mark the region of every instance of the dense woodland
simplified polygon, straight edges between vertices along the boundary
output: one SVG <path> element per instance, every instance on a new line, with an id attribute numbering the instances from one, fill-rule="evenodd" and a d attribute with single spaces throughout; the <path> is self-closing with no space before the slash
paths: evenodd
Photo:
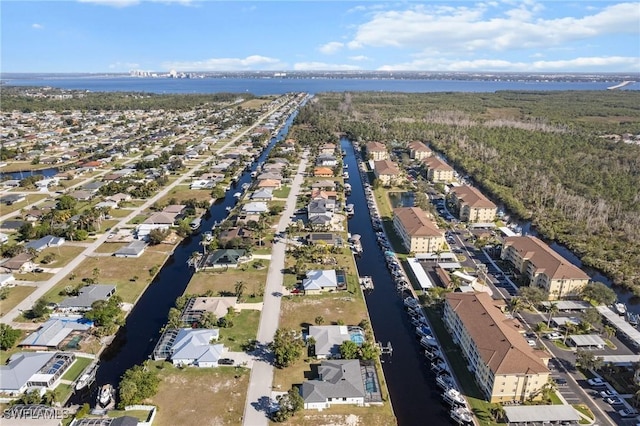
<path id="1" fill-rule="evenodd" d="M 335 138 L 335 133 L 342 133 L 359 141 L 379 141 L 391 146 L 403 146 L 414 139 L 424 141 L 470 177 L 495 201 L 505 205 L 512 214 L 532 221 L 538 231 L 549 240 L 555 240 L 567 246 L 580 256 L 584 264 L 601 270 L 617 283 L 632 288 L 640 296 L 640 146 L 622 143 L 609 135 L 640 134 L 640 91 L 615 91 L 585 92 L 566 92 L 431 93 L 427 94 L 368 93 L 332 93 L 319 95 L 300 112 L 296 137 L 304 143 Z"/>

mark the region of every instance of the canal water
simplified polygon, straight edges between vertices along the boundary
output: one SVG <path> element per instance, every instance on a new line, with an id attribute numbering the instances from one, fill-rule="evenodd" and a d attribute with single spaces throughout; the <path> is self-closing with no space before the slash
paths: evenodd
<path id="1" fill-rule="evenodd" d="M 375 289 L 366 296 L 367 305 L 376 340 L 385 345 L 390 341 L 393 349 L 392 355 L 382 355 L 382 364 L 394 411 L 399 425 L 447 425 L 451 423 L 435 382 L 435 376 L 430 369 L 404 307 L 403 301 L 396 290 L 392 277 L 387 268 L 383 254 L 378 245 L 370 220 L 367 204 L 356 158 L 357 154 L 348 140 L 343 138 L 340 145 L 346 154 L 344 161 L 350 172 L 349 182 L 352 186 L 352 192 L 347 198 L 347 203 L 354 203 L 355 211 L 354 217 L 349 220 L 349 232 L 361 235 L 363 254 L 355 259 L 360 275 L 373 277 Z"/>
<path id="2" fill-rule="evenodd" d="M 142 295 L 126 319 L 126 324 L 120 328 L 113 341 L 102 354 L 96 376 L 95 385 L 100 386 L 107 383 L 117 386 L 123 373 L 128 369 L 143 362 L 149 358 L 161 333 L 161 328 L 166 324 L 169 309 L 174 306 L 176 298 L 182 295 L 193 274 L 193 269 L 186 264 L 192 252 L 201 250 L 199 233 L 192 237 L 187 238 L 176 247 L 174 253 L 163 266 L 158 274 Z M 215 222 L 221 222 L 228 214 L 226 208 L 234 206 L 237 200 L 233 195 L 244 183 L 249 183 L 252 179 L 250 174 L 260 163 L 264 162 L 276 142 L 284 137 L 296 114 L 295 112 L 287 120 L 285 126 L 268 144 L 250 170 L 243 173 L 237 183 L 225 193 L 225 197 L 216 201 L 203 218 L 200 231 L 210 230 Z M 70 404 L 89 402 L 92 406 L 96 395 L 94 387 L 92 394 L 73 395 Z"/>

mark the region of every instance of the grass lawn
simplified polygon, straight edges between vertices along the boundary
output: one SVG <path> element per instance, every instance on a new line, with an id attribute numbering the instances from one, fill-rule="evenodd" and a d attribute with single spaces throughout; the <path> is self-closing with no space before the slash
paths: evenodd
<path id="1" fill-rule="evenodd" d="M 149 218 L 149 214 L 139 214 L 132 218 L 127 224 L 131 224 L 136 225 L 142 223 L 148 216 Z"/>
<path id="2" fill-rule="evenodd" d="M 51 254 L 55 256 L 54 260 L 50 263 L 46 264 L 42 264 L 46 267 L 52 267 L 56 268 L 61 267 L 65 265 L 75 258 L 83 251 L 84 251 L 85 247 L 75 246 L 67 246 L 63 245 L 62 247 L 50 247 L 43 250 L 38 255 L 35 260 L 36 263 L 41 263 L 43 258 L 48 255 Z"/>
<path id="3" fill-rule="evenodd" d="M 289 186 L 284 186 L 286 187 L 281 187 L 280 189 L 276 190 L 273 191 L 273 196 L 277 198 L 287 198 L 289 194 L 291 189 Z"/>
<path id="4" fill-rule="evenodd" d="M 64 380 L 68 380 L 73 381 L 77 379 L 88 365 L 90 365 L 93 359 L 84 357 L 76 357 L 75 361 L 69 369 L 65 373 L 62 378 Z"/>
<path id="5" fill-rule="evenodd" d="M 43 199 L 49 196 L 45 194 L 27 194 L 25 200 L 20 202 L 14 203 L 10 205 L 2 205 L 2 215 L 4 215 L 15 212 L 25 207 Z"/>
<path id="6" fill-rule="evenodd" d="M 357 325 L 364 319 L 368 319 L 366 308 L 363 302 L 347 292 L 339 292 L 330 294 L 307 296 L 300 296 L 284 297 L 282 301 L 280 317 L 280 327 L 287 328 L 291 328 L 299 331 L 303 327 L 315 324 L 315 318 L 322 315 L 325 325 L 336 324 L 339 320 L 343 321 L 345 325 Z"/>
<path id="7" fill-rule="evenodd" d="M 109 213 L 110 216 L 117 218 L 122 218 L 128 216 L 131 212 L 131 210 L 117 208 L 119 209 L 111 209 Z"/>
<path id="8" fill-rule="evenodd" d="M 190 189 L 188 185 L 177 185 L 167 194 L 156 202 L 157 205 L 168 205 L 170 199 L 175 198 L 178 202 L 178 204 L 183 204 L 182 201 L 193 199 L 199 201 L 203 201 L 210 202 L 212 199 L 210 190 L 206 190 Z"/>
<path id="9" fill-rule="evenodd" d="M 56 388 L 58 400 L 64 404 L 71 395 L 73 391 L 73 386 L 71 385 L 63 384 L 59 384 Z"/>
<path id="10" fill-rule="evenodd" d="M 180 370 L 167 363 L 162 363 L 158 370 L 161 378 L 161 382 L 157 394 L 149 401 L 160 408 L 154 421 L 154 426 L 174 426 L 177 418 L 180 424 L 189 425 L 201 425 L 206 418 L 206 424 L 213 425 L 236 425 L 241 423 L 243 414 L 250 373 L 247 369 L 231 367 L 205 368 L 187 368 Z"/>
<path id="11" fill-rule="evenodd" d="M 265 267 L 259 270 L 252 267 L 252 262 L 248 263 L 246 270 L 239 268 L 217 271 L 199 271 L 193 275 L 185 291 L 185 294 L 203 294 L 211 290 L 215 294 L 226 293 L 235 295 L 235 285 L 237 281 L 244 281 L 246 285 L 245 294 L 247 296 L 259 290 L 259 286 L 266 284 L 269 260 L 261 259 Z"/>
<path id="12" fill-rule="evenodd" d="M 37 287 L 33 286 L 17 286 L 9 288 L 7 298 L 0 301 L 0 315 L 4 315 L 12 309 L 19 303 L 29 296 Z"/>
<path id="13" fill-rule="evenodd" d="M 121 410 L 112 410 L 107 412 L 107 417 L 115 418 L 124 416 L 128 416 L 135 417 L 140 422 L 146 422 L 151 414 L 151 410 L 127 410 L 129 411 Z"/>
<path id="14" fill-rule="evenodd" d="M 337 405 L 319 412 L 315 410 L 304 410 L 300 412 L 283 424 L 294 426 L 339 425 L 345 425 L 349 424 L 354 425 L 379 426 L 392 426 L 398 424 L 391 410 L 389 404 L 381 406 L 360 407 L 349 405 Z M 425 424 L 429 424 L 427 420 Z"/>
<path id="15" fill-rule="evenodd" d="M 144 290 L 150 281 L 151 277 L 149 271 L 152 267 L 157 266 L 161 267 L 171 249 L 167 247 L 166 251 L 152 250 L 147 250 L 138 258 L 94 257 L 86 257 L 71 274 L 64 278 L 44 296 L 51 302 L 60 302 L 65 296 L 58 294 L 68 285 L 75 286 L 81 283 L 83 278 L 94 278 L 93 270 L 97 268 L 97 282 L 115 284 L 117 288 L 116 293 L 122 297 L 124 302 L 133 303 Z M 137 279 L 133 280 L 136 275 Z"/>
<path id="16" fill-rule="evenodd" d="M 236 315 L 233 319 L 233 328 L 220 328 L 220 339 L 219 343 L 223 343 L 231 351 L 242 351 L 241 346 L 245 343 L 256 338 L 261 312 L 256 310 L 244 310 L 236 314 Z"/>
<path id="17" fill-rule="evenodd" d="M 18 352 L 24 352 L 22 351 L 28 352 L 28 350 L 15 346 L 7 350 L 0 350 L 0 364 L 5 365 L 11 356 Z M 16 341 L 16 345 L 23 340 L 26 336 L 26 330 L 19 330 L 21 333 Z"/>
<path id="18" fill-rule="evenodd" d="M 591 419 L 594 419 L 594 415 L 592 412 L 586 405 L 582 404 L 575 404 L 573 405 L 572 405 L 577 411 Z M 588 424 L 587 422 L 583 423 L 583 421 L 581 418 L 580 424 Z"/>

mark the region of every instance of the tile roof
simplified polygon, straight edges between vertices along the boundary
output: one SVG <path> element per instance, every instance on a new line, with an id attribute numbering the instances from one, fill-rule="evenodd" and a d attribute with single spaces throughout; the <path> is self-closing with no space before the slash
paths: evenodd
<path id="1" fill-rule="evenodd" d="M 421 209 L 417 207 L 401 207 L 393 210 L 394 215 L 397 216 L 403 227 L 409 236 L 414 237 L 440 237 L 444 235 L 443 231 L 437 227 L 435 223 L 429 219 L 426 213 Z"/>
<path id="2" fill-rule="evenodd" d="M 488 293 L 447 293 L 445 297 L 446 302 L 461 320 L 468 334 L 474 342 L 480 357 L 494 374 L 540 374 L 549 372 L 539 352 L 531 348 L 515 326 L 513 320 L 505 316 Z"/>
<path id="3" fill-rule="evenodd" d="M 400 170 L 395 163 L 389 160 L 379 160 L 374 162 L 374 166 L 375 170 L 378 175 L 398 175 L 400 172 Z"/>
<path id="4" fill-rule="evenodd" d="M 484 196 L 480 191 L 475 188 L 471 186 L 463 185 L 464 186 L 453 187 L 451 190 L 459 200 L 462 200 L 463 204 L 469 205 L 470 207 L 481 208 L 496 208 L 496 205 Z"/>
<path id="5" fill-rule="evenodd" d="M 430 169 L 452 171 L 453 171 L 453 168 L 448 164 L 442 160 L 434 156 L 424 158 L 423 163 Z"/>
<path id="6" fill-rule="evenodd" d="M 528 260 L 536 266 L 536 273 L 543 273 L 553 279 L 590 279 L 586 273 L 563 257 L 546 244 L 536 237 L 530 236 L 515 236 L 505 238 L 504 244 L 504 248 L 512 246 L 520 255 L 524 259 Z"/>

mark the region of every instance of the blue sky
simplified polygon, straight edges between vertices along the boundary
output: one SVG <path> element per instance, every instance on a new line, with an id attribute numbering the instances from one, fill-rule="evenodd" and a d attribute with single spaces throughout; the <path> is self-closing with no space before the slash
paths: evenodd
<path id="1" fill-rule="evenodd" d="M 169 71 L 296 70 L 481 71 L 506 72 L 640 72 L 640 2 L 598 1 L 537 1 L 533 0 L 437 1 L 260 1 L 134 0 L 14 1 L 2 0 L 1 5 L 1 72 L 127 72 L 133 69 L 161 72 Z"/>

